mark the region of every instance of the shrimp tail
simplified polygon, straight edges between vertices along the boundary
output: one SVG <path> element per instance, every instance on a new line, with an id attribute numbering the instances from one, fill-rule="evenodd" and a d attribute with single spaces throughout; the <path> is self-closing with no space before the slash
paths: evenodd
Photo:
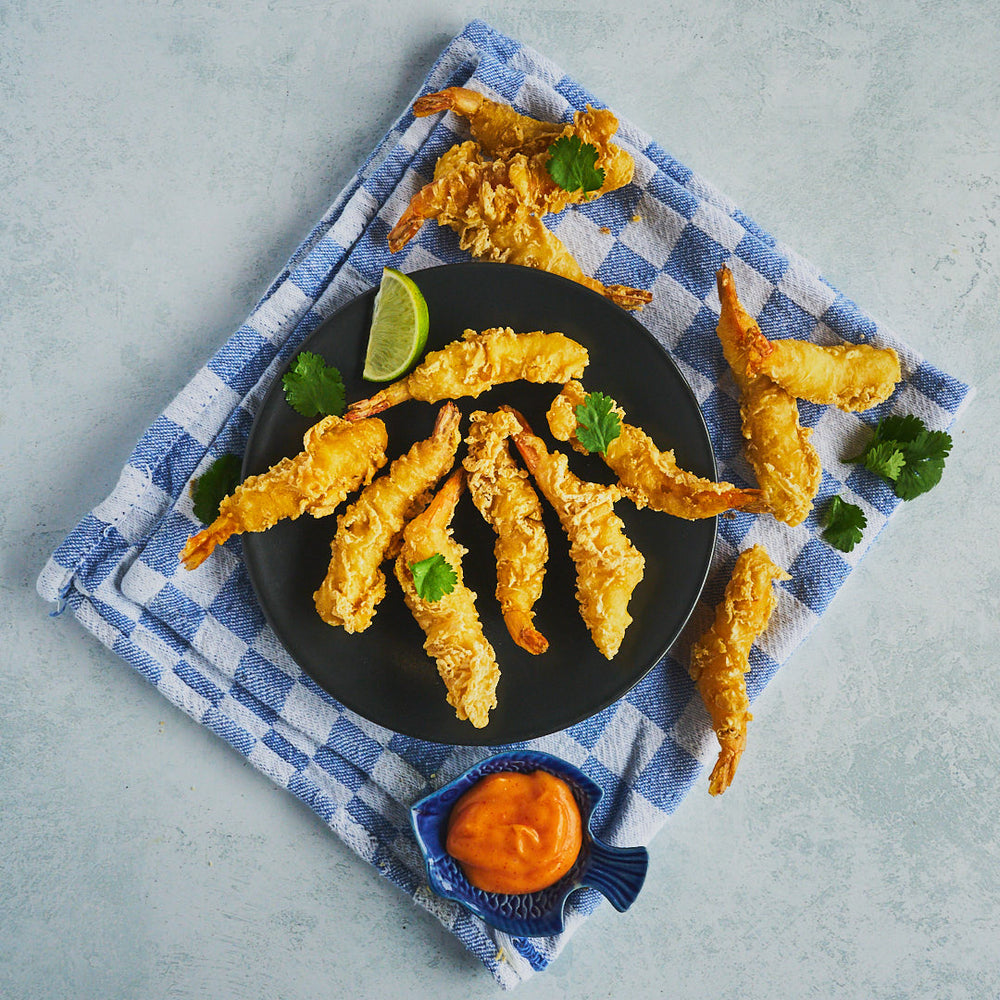
<path id="1" fill-rule="evenodd" d="M 450 87 L 443 90 L 425 95 L 417 99 L 413 106 L 413 112 L 416 117 L 425 117 L 443 111 L 450 110 L 467 117 L 477 113 L 484 99 L 481 93 L 460 87 Z"/>
<path id="2" fill-rule="evenodd" d="M 504 622 L 512 638 L 518 646 L 535 655 L 539 655 L 545 652 L 549 646 L 548 640 L 534 628 L 531 615 L 521 609 L 510 609 L 503 613 Z"/>
<path id="3" fill-rule="evenodd" d="M 234 520 L 226 515 L 221 515 L 210 525 L 197 534 L 189 538 L 179 555 L 179 559 L 187 570 L 193 570 L 202 564 L 211 554 L 217 546 L 224 543 L 238 528 Z"/>
<path id="4" fill-rule="evenodd" d="M 624 309 L 629 310 L 641 309 L 645 305 L 652 301 L 652 295 L 650 291 L 623 285 L 603 286 L 602 294 L 607 298 Z"/>
<path id="5" fill-rule="evenodd" d="M 709 793 L 714 796 L 721 794 L 729 787 L 733 780 L 741 757 L 746 745 L 746 733 L 730 730 L 719 734 L 720 752 L 709 778 Z"/>
<path id="6" fill-rule="evenodd" d="M 353 423 L 373 416 L 411 398 L 406 383 L 406 379 L 392 383 L 369 398 L 356 401 L 348 405 L 344 417 Z"/>

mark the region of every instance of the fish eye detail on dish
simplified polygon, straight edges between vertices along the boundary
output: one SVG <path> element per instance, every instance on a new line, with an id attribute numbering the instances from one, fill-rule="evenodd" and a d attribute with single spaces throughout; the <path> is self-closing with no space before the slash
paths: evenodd
<path id="1" fill-rule="evenodd" d="M 192 570 L 233 533 L 264 531 L 283 518 L 326 517 L 359 490 L 336 520 L 327 574 L 314 593 L 316 612 L 326 623 L 350 633 L 366 631 L 387 591 L 384 564 L 389 562 L 457 717 L 483 729 L 496 705 L 501 665 L 476 609 L 480 598 L 464 584 L 462 562 L 469 549 L 453 536 L 452 516 L 467 486 L 473 503 L 494 534 L 495 598 L 513 643 L 543 661 L 550 644 L 534 611 L 543 590 L 550 543 L 542 520 L 542 500 L 557 515 L 574 569 L 579 613 L 601 655 L 613 661 L 632 620 L 628 605 L 644 574 L 645 560 L 613 508 L 619 501 L 681 519 L 703 519 L 740 511 L 797 526 L 811 511 L 821 473 L 819 458 L 798 418 L 797 398 L 856 412 L 888 400 L 900 377 L 900 363 L 893 349 L 847 344 L 823 347 L 799 340 L 769 340 L 739 301 L 728 267 L 716 274 L 721 308 L 717 333 L 739 394 L 743 442 L 758 485 L 749 488 L 699 477 L 678 466 L 673 451 L 661 449 L 611 396 L 582 382 L 591 357 L 585 347 L 558 331 L 466 330 L 462 337 L 415 359 L 415 367 L 370 397 L 347 403 L 337 371 L 306 351 L 294 360 L 282 384 L 287 403 L 305 416 L 328 406 L 341 412 L 324 415 L 304 436 L 303 451 L 238 484 L 220 501 L 213 523 L 187 541 L 179 557 Z M 745 683 L 751 648 L 765 631 L 776 603 L 771 584 L 791 579 L 758 544 L 739 555 L 712 625 L 691 648 L 689 670 L 711 719 L 721 750 L 708 787 L 714 796 L 729 787 L 745 745 L 749 714 Z M 902 489 L 921 492 L 938 480 L 950 440 L 909 417 L 883 421 L 857 461 L 878 474 L 899 479 L 908 462 L 912 470 Z M 518 411 L 509 406 L 471 412 L 466 433 L 455 399 L 473 398 L 516 381 L 556 386 L 544 419 L 553 438 L 577 452 L 597 455 L 617 478 L 611 485 L 586 480 L 570 470 L 566 453 L 549 448 Z M 441 404 L 432 432 L 390 463 L 387 428 L 378 415 L 410 402 Z M 823 537 L 844 550 L 856 543 L 864 526 L 834 503 L 837 520 Z M 222 476 L 202 477 L 219 490 Z"/>

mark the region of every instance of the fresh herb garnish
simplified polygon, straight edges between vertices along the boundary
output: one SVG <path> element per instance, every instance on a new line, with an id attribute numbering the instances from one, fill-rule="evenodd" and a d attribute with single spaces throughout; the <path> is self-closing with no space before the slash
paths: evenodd
<path id="1" fill-rule="evenodd" d="M 892 482 L 894 491 L 902 500 L 910 500 L 930 490 L 940 481 L 946 459 L 952 446 L 951 436 L 945 432 L 929 430 L 921 419 L 913 415 L 895 415 L 884 418 L 876 427 L 872 438 L 861 453 L 846 461 L 863 464 L 872 472 Z"/>
<path id="2" fill-rule="evenodd" d="M 604 454 L 609 444 L 621 434 L 621 421 L 619 415 L 614 410 L 614 399 L 600 392 L 591 392 L 586 395 L 583 403 L 576 406 L 574 411 L 578 424 L 576 431 L 577 441 L 590 453 L 597 452 Z"/>
<path id="3" fill-rule="evenodd" d="M 858 506 L 845 501 L 839 496 L 835 495 L 831 499 L 825 510 L 823 538 L 832 546 L 844 552 L 850 552 L 861 540 L 867 521 L 864 511 Z"/>
<path id="4" fill-rule="evenodd" d="M 221 501 L 232 493 L 240 481 L 241 459 L 234 454 L 225 454 L 216 459 L 208 469 L 192 483 L 191 490 L 194 514 L 203 523 L 210 524 L 218 517 Z"/>
<path id="5" fill-rule="evenodd" d="M 457 573 L 440 553 L 434 553 L 433 556 L 409 565 L 413 578 L 414 586 L 418 596 L 425 601 L 436 602 L 444 595 L 452 592 L 457 581 Z"/>
<path id="6" fill-rule="evenodd" d="M 598 150 L 593 144 L 583 143 L 578 136 L 561 136 L 549 148 L 550 157 L 546 165 L 548 171 L 554 182 L 567 191 L 581 190 L 586 194 L 601 188 L 606 177 L 603 168 L 596 167 L 598 156 Z"/>
<path id="7" fill-rule="evenodd" d="M 328 365 L 320 355 L 305 350 L 297 356 L 292 367 L 283 377 L 282 382 L 287 402 L 300 414 L 307 417 L 333 415 L 340 416 L 344 414 L 346 400 L 343 380 L 338 369 Z"/>

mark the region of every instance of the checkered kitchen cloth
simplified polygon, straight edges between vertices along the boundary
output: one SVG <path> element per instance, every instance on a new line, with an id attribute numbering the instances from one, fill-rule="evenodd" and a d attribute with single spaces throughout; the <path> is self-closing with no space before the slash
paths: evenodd
<path id="1" fill-rule="evenodd" d="M 37 584 L 41 596 L 64 607 L 182 709 L 230 743 L 254 765 L 310 805 L 357 853 L 444 923 L 506 988 L 546 966 L 601 898 L 590 889 L 573 896 L 564 933 L 549 939 L 511 939 L 430 893 L 407 816 L 410 804 L 490 751 L 430 744 L 387 731 L 346 710 L 300 671 L 266 624 L 252 593 L 237 537 L 194 572 L 179 570 L 178 551 L 196 528 L 188 486 L 219 454 L 242 453 L 255 412 L 277 371 L 308 334 L 337 308 L 378 283 L 384 264 L 408 271 L 467 259 L 450 228 L 427 224 L 399 256 L 390 256 L 385 236 L 415 191 L 430 179 L 437 156 L 466 134 L 464 123 L 450 114 L 416 120 L 408 108 L 307 238 L 249 317 L 143 435 L 111 495 L 82 521 L 49 560 Z M 548 220 L 584 267 L 606 284 L 620 283 L 652 289 L 654 301 L 637 315 L 667 349 L 695 390 L 714 443 L 721 477 L 745 485 L 753 480 L 741 454 L 737 399 L 714 331 L 718 310 L 714 274 L 728 260 L 744 303 L 771 336 L 871 342 L 895 347 L 902 360 L 904 380 L 887 404 L 859 416 L 803 403 L 802 421 L 811 427 L 825 469 L 817 507 L 837 493 L 864 509 L 869 523 L 862 542 L 847 556 L 822 541 L 815 514 L 795 529 L 748 513 L 721 520 L 712 573 L 687 635 L 625 698 L 585 722 L 530 744 L 572 761 L 607 790 L 596 824 L 603 838 L 620 845 L 648 843 L 714 757 L 718 747 L 682 661 L 692 630 L 705 624 L 739 550 L 759 541 L 788 572 L 770 627 L 751 653 L 750 696 L 756 696 L 813 626 L 900 502 L 884 482 L 842 460 L 885 412 L 914 412 L 935 430 L 949 427 L 971 394 L 968 387 L 931 366 L 822 279 L 814 268 L 753 223 L 734 204 L 627 121 L 615 137 L 636 159 L 633 184 Z M 475 20 L 448 45 L 424 81 L 422 93 L 465 84 L 537 117 L 560 121 L 596 99 L 544 57 Z"/>

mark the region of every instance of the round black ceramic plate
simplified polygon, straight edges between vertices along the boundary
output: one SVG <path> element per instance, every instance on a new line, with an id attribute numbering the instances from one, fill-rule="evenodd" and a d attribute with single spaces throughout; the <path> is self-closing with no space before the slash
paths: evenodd
<path id="1" fill-rule="evenodd" d="M 410 736 L 446 744 L 497 745 L 543 736 L 585 719 L 620 698 L 655 665 L 683 627 L 702 589 L 715 543 L 715 519 L 688 521 L 635 507 L 626 499 L 615 505 L 631 540 L 645 556 L 645 574 L 628 607 L 634 619 L 613 661 L 600 655 L 581 619 L 575 595 L 575 572 L 558 519 L 543 501 L 550 554 L 543 595 L 536 607 L 536 626 L 551 642 L 547 653 L 535 657 L 516 646 L 506 632 L 495 597 L 494 535 L 465 493 L 453 521 L 454 535 L 469 551 L 462 564 L 466 583 L 478 594 L 477 607 L 501 669 L 497 706 L 483 730 L 456 719 L 432 659 L 423 651 L 423 634 L 407 610 L 389 563 L 385 565 L 388 589 L 368 630 L 354 635 L 323 623 L 314 608 L 313 595 L 325 576 L 337 515 L 280 522 L 266 532 L 242 536 L 249 576 L 266 618 L 292 657 L 320 686 L 347 707 L 375 723 Z M 625 408 L 629 421 L 642 426 L 663 449 L 672 448 L 681 467 L 703 476 L 715 478 L 715 455 L 696 399 L 676 366 L 641 323 L 605 298 L 567 279 L 519 266 L 473 262 L 431 268 L 411 274 L 427 300 L 430 315 L 429 350 L 438 349 L 470 329 L 509 326 L 518 332 L 558 330 L 586 346 L 591 358 L 582 380 L 587 389 L 607 392 Z M 341 369 L 349 402 L 372 394 L 379 388 L 360 379 L 375 289 L 354 299 L 326 321 L 301 345 Z M 279 375 L 254 421 L 243 465 L 243 476 L 262 472 L 282 458 L 298 453 L 311 420 L 299 416 L 285 401 Z M 477 399 L 456 400 L 464 414 L 508 403 L 519 409 L 550 448 L 560 447 L 549 434 L 544 414 L 560 387 L 519 382 L 496 387 Z M 388 430 L 390 461 L 430 433 L 439 405 L 410 401 L 382 413 Z M 609 483 L 615 479 L 599 457 L 569 452 L 571 467 L 581 477 Z"/>

